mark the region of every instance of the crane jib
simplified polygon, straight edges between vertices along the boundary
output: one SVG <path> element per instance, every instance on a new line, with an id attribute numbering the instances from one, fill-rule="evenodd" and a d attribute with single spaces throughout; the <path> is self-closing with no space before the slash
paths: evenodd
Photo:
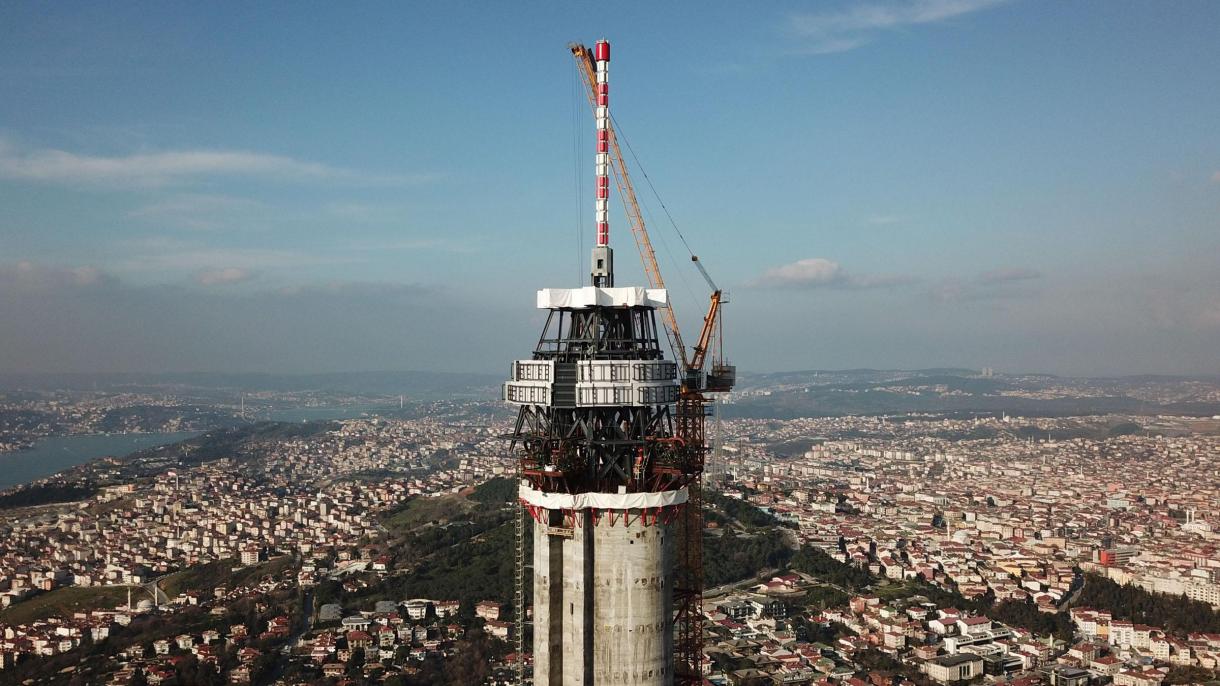
<path id="1" fill-rule="evenodd" d="M 598 152 L 608 155 L 609 166 L 615 178 L 649 284 L 652 288 L 665 288 L 665 284 L 621 150 L 613 124 L 603 114 L 606 103 L 604 70 L 599 70 L 595 52 L 584 46 L 574 43 L 569 46 L 588 89 L 588 100 L 598 118 Z M 681 362 L 685 378 L 702 378 L 704 365 L 710 341 L 719 324 L 720 305 L 726 301 L 697 256 L 692 255 L 692 260 L 713 291 L 713 302 L 700 335 L 700 342 L 689 357 L 683 341 L 672 304 L 666 306 L 662 314 L 665 332 L 671 347 Z M 599 246 L 602 238 L 603 205 L 598 205 L 598 232 Z M 598 166 L 598 183 L 602 185 L 602 166 Z M 711 390 L 701 384 L 702 390 Z"/>

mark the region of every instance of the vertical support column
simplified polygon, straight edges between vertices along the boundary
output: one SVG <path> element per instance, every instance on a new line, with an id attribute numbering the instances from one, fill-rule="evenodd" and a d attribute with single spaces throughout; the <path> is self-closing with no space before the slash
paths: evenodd
<path id="1" fill-rule="evenodd" d="M 594 560 L 592 521 L 587 510 L 577 510 L 572 513 L 572 536 L 562 540 L 562 604 L 560 608 L 562 626 L 561 630 L 562 640 L 562 686 L 593 686 L 591 643 L 593 636 L 590 623 L 593 599 L 591 586 Z M 552 616 L 551 621 L 556 621 L 556 617 Z"/>
<path id="2" fill-rule="evenodd" d="M 550 534 L 549 522 L 560 513 L 544 511 L 540 520 L 534 522 L 533 534 L 534 634 L 533 638 L 534 668 L 533 685 L 538 686 L 564 686 L 564 664 L 566 655 L 564 645 L 565 608 L 564 573 L 564 539 Z"/>

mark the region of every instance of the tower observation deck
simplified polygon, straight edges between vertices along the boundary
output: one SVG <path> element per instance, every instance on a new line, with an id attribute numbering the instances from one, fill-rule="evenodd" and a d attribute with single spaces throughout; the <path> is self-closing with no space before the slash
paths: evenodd
<path id="1" fill-rule="evenodd" d="M 595 47 L 597 83 L 597 241 L 592 253 L 591 286 L 537 291 L 537 306 L 549 314 L 531 358 L 514 361 L 502 398 L 520 409 L 511 438 L 520 476 L 519 499 L 532 523 L 533 659 L 535 686 L 669 686 L 675 683 L 675 564 L 680 554 L 681 517 L 702 464 L 702 450 L 687 450 L 674 433 L 680 405 L 679 365 L 662 354 L 656 311 L 669 305 L 665 289 L 615 286 L 606 204 L 608 189 L 608 43 L 600 40 Z"/>
<path id="2" fill-rule="evenodd" d="M 514 436 L 521 448 L 519 497 L 533 521 L 534 683 L 538 686 L 617 684 L 660 686 L 673 684 L 673 572 L 676 536 L 673 524 L 688 495 L 673 437 L 672 407 L 678 397 L 677 365 L 661 357 L 654 310 L 666 294 L 651 289 L 586 287 L 581 289 L 540 291 L 538 304 L 549 311 L 548 321 L 532 359 L 514 362 L 504 399 L 520 407 Z"/>

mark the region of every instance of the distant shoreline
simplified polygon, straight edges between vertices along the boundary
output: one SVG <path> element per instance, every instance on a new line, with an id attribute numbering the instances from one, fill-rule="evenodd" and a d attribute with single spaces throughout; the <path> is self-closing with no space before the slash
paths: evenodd
<path id="1" fill-rule="evenodd" d="M 179 442 L 207 432 L 200 430 L 185 430 L 181 431 L 157 432 L 147 431 L 116 433 L 93 433 L 43 437 L 30 448 L 0 454 L 0 491 L 37 482 L 104 457 L 122 457 L 139 451 Z"/>
<path id="2" fill-rule="evenodd" d="M 26 453 L 37 448 L 37 444 L 47 440 L 69 438 L 112 437 L 119 438 L 127 436 L 141 436 L 157 434 L 198 433 L 206 433 L 208 430 L 186 429 L 175 431 L 136 431 L 117 433 L 90 433 L 68 434 L 55 434 L 40 436 L 30 444 L 16 450 L 0 451 L 0 460 L 8 456 Z"/>

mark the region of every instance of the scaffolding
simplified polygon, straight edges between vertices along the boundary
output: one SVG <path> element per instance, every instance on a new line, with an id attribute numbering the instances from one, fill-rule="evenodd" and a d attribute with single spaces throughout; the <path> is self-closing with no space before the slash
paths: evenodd
<path id="1" fill-rule="evenodd" d="M 514 638 L 516 654 L 515 668 L 516 672 L 516 683 L 521 686 L 526 683 L 526 646 L 525 642 L 526 626 L 528 622 L 525 590 L 527 571 L 531 566 L 527 561 L 525 540 L 526 534 L 526 517 L 528 517 L 524 504 L 515 500 L 514 507 L 515 550 L 514 581 Z M 516 482 L 520 483 L 522 477 L 520 464 L 517 460 L 516 475 Z"/>

